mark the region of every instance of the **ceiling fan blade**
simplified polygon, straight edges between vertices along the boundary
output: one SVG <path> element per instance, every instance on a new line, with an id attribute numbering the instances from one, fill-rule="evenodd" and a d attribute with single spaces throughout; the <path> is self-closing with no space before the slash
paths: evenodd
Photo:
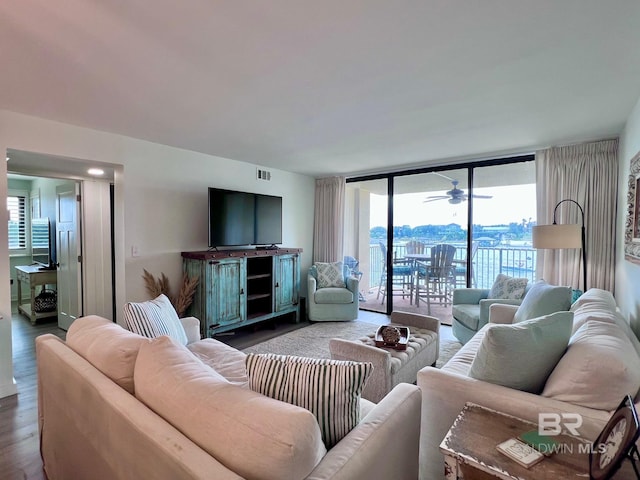
<path id="1" fill-rule="evenodd" d="M 450 197 L 448 196 L 430 196 L 432 197 L 428 197 L 422 202 L 425 203 L 430 202 L 447 199 Z"/>
<path id="2" fill-rule="evenodd" d="M 474 198 L 489 199 L 493 198 L 492 196 L 488 195 L 477 195 L 476 194 L 472 195 Z"/>
<path id="3" fill-rule="evenodd" d="M 438 172 L 429 172 L 432 174 L 437 175 L 448 180 L 452 182 L 455 181 L 454 179 L 448 176 Z"/>

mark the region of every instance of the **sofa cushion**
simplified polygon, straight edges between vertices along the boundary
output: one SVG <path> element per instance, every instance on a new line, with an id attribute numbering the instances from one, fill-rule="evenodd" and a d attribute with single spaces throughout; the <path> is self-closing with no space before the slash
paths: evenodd
<path id="1" fill-rule="evenodd" d="M 452 308 L 452 313 L 454 318 L 460 323 L 466 327 L 472 330 L 478 330 L 479 319 L 480 311 L 480 304 L 460 304 L 456 305 L 454 304 Z"/>
<path id="2" fill-rule="evenodd" d="M 141 346 L 135 368 L 136 395 L 139 399 L 206 451 L 226 466 L 244 478 L 278 479 L 298 479 L 306 477 L 320 461 L 326 453 L 315 417 L 307 410 L 284 402 L 280 402 L 256 392 L 231 384 L 220 375 L 193 356 L 186 347 L 174 342 L 163 335 Z"/>
<path id="3" fill-rule="evenodd" d="M 516 323 L 538 317 L 561 311 L 568 311 L 571 305 L 571 298 L 572 292 L 570 287 L 564 286 L 556 286 L 548 284 L 544 280 L 540 280 L 531 287 L 515 313 L 513 322 Z"/>
<path id="4" fill-rule="evenodd" d="M 328 288 L 317 289 L 314 295 L 314 301 L 318 304 L 349 304 L 354 302 L 354 294 L 349 290 L 345 288 L 326 287 Z"/>
<path id="5" fill-rule="evenodd" d="M 134 394 L 134 368 L 140 346 L 150 340 L 127 330 L 107 319 L 94 315 L 77 318 L 70 326 L 66 335 L 66 344 L 77 353 L 83 357 L 110 379 L 130 393 Z"/>
<path id="6" fill-rule="evenodd" d="M 613 310 L 606 309 L 593 303 L 587 303 L 575 309 L 571 308 L 574 313 L 573 333 L 574 333 L 587 322 L 592 321 L 599 321 L 607 323 L 617 323 L 618 321 L 619 314 L 615 309 Z"/>
<path id="7" fill-rule="evenodd" d="M 588 305 L 593 305 L 608 311 L 615 311 L 617 307 L 616 302 L 611 292 L 601 289 L 595 288 L 591 288 L 577 298 L 570 307 L 571 311 L 575 311 L 581 307 Z"/>
<path id="8" fill-rule="evenodd" d="M 245 387 L 247 387 L 247 376 L 245 364 L 246 354 L 224 343 L 210 338 L 209 338 L 190 343 L 187 347 L 195 356 L 222 376 L 231 383 Z"/>
<path id="9" fill-rule="evenodd" d="M 442 366 L 442 370 L 447 372 L 452 373 L 466 377 L 469 376 L 470 369 L 476 356 L 477 352 L 480 347 L 486 331 L 491 328 L 491 324 L 486 324 L 471 337 L 469 341 L 464 344 L 449 360 L 446 364 Z"/>
<path id="10" fill-rule="evenodd" d="M 543 388 L 548 377 L 566 350 L 571 333 L 573 312 L 558 312 L 552 314 L 510 325 L 506 324 L 489 324 L 471 366 L 469 375 L 476 379 L 532 393 L 539 393 Z"/>
<path id="11" fill-rule="evenodd" d="M 516 278 L 508 276 L 504 274 L 498 274 L 489 292 L 488 298 L 497 299 L 512 299 L 514 300 L 521 299 L 523 296 L 528 282 L 528 278 Z"/>
<path id="12" fill-rule="evenodd" d="M 336 287 L 341 288 L 345 288 L 346 286 L 344 280 L 344 267 L 342 262 L 332 262 L 328 263 L 322 262 L 316 262 L 315 265 L 317 273 L 318 288 Z"/>
<path id="13" fill-rule="evenodd" d="M 307 409 L 315 415 L 322 432 L 323 441 L 328 449 L 334 446 L 358 424 L 360 419 L 360 397 L 366 381 L 373 369 L 372 363 L 308 358 L 270 354 L 248 354 L 246 362 L 250 388 L 273 398 L 294 404 Z"/>
<path id="14" fill-rule="evenodd" d="M 584 323 L 571 338 L 567 351 L 549 377 L 542 393 L 543 396 L 591 408 L 603 410 L 614 410 L 627 393 L 634 397 L 640 388 L 640 359 L 625 332 L 616 324 L 597 321 Z"/>
<path id="15" fill-rule="evenodd" d="M 574 333 L 585 323 L 592 320 L 613 323 L 617 323 L 617 308 L 615 300 L 613 296 L 610 292 L 592 287 L 572 304 L 570 310 L 574 312 L 574 325 L 573 327 Z"/>
<path id="16" fill-rule="evenodd" d="M 187 337 L 184 329 L 173 306 L 167 297 L 163 293 L 153 300 L 137 303 L 131 302 L 127 302 L 124 307 L 124 318 L 127 328 L 133 332 L 149 338 L 154 338 L 163 335 L 168 335 L 177 342 L 183 345 L 187 345 Z"/>
<path id="17" fill-rule="evenodd" d="M 590 321 L 598 321 L 608 323 L 613 323 L 619 326 L 630 340 L 640 358 L 640 342 L 627 321 L 623 316 L 618 309 L 613 295 L 609 291 L 593 288 L 587 291 L 577 300 L 572 304 L 571 309 L 574 313 L 573 333 L 576 333 L 581 326 Z"/>

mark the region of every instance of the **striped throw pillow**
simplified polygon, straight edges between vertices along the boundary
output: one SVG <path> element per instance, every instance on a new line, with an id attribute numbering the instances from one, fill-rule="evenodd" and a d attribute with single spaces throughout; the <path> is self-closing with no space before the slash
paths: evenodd
<path id="1" fill-rule="evenodd" d="M 165 295 L 163 293 L 153 300 L 139 303 L 129 302 L 124 305 L 124 319 L 128 330 L 138 334 L 149 338 L 153 338 L 164 335 L 168 336 L 181 345 L 186 345 L 188 340 L 183 326 L 179 319 L 174 307 Z"/>
<path id="2" fill-rule="evenodd" d="M 330 449 L 352 430 L 360 422 L 360 396 L 366 382 L 373 369 L 373 365 L 369 363 L 308 358 L 273 354 L 248 354 L 246 360 L 250 389 L 279 400 L 302 407 L 312 412 L 317 419 L 326 448 Z"/>

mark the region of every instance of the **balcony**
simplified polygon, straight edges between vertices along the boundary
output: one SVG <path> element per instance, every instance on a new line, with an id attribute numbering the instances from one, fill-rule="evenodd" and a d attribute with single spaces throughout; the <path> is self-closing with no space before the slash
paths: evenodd
<path id="1" fill-rule="evenodd" d="M 529 245 L 498 245 L 493 247 L 478 247 L 472 261 L 472 286 L 476 288 L 490 288 L 496 277 L 500 273 L 514 277 L 521 277 L 528 278 L 531 283 L 535 281 L 536 250 Z M 366 281 L 361 282 L 361 291 L 362 295 L 361 308 L 376 311 L 384 311 L 385 306 L 382 300 L 382 295 L 378 294 L 382 277 L 383 258 L 379 244 L 369 246 L 368 267 L 362 278 Z M 397 294 L 393 299 L 394 310 L 399 310 L 427 313 L 426 305 L 422 304 L 418 308 L 408 294 L 404 298 Z M 432 306 L 432 315 L 440 318 L 443 323 L 450 324 L 451 320 L 451 304 Z M 466 260 L 466 244 L 458 244 L 451 242 L 456 247 L 455 260 Z M 405 244 L 395 244 L 393 254 L 395 259 L 403 259 L 406 254 Z M 366 265 L 366 261 L 361 263 L 361 271 Z"/>

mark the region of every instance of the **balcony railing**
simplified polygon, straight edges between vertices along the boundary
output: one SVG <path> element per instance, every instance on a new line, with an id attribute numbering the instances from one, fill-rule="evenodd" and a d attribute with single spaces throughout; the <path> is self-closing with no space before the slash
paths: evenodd
<path id="1" fill-rule="evenodd" d="M 501 273 L 514 277 L 521 277 L 528 278 L 531 283 L 535 281 L 536 250 L 530 247 L 502 246 L 494 247 L 478 247 L 472 262 L 473 281 L 472 286 L 478 288 L 491 288 L 497 275 Z M 376 245 L 370 245 L 370 288 L 378 287 L 382 272 L 383 260 L 380 246 Z M 462 260 L 466 259 L 466 245 L 460 245 L 452 244 L 456 247 L 455 260 Z M 394 258 L 401 259 L 406 255 L 405 245 L 395 245 L 394 250 Z"/>

